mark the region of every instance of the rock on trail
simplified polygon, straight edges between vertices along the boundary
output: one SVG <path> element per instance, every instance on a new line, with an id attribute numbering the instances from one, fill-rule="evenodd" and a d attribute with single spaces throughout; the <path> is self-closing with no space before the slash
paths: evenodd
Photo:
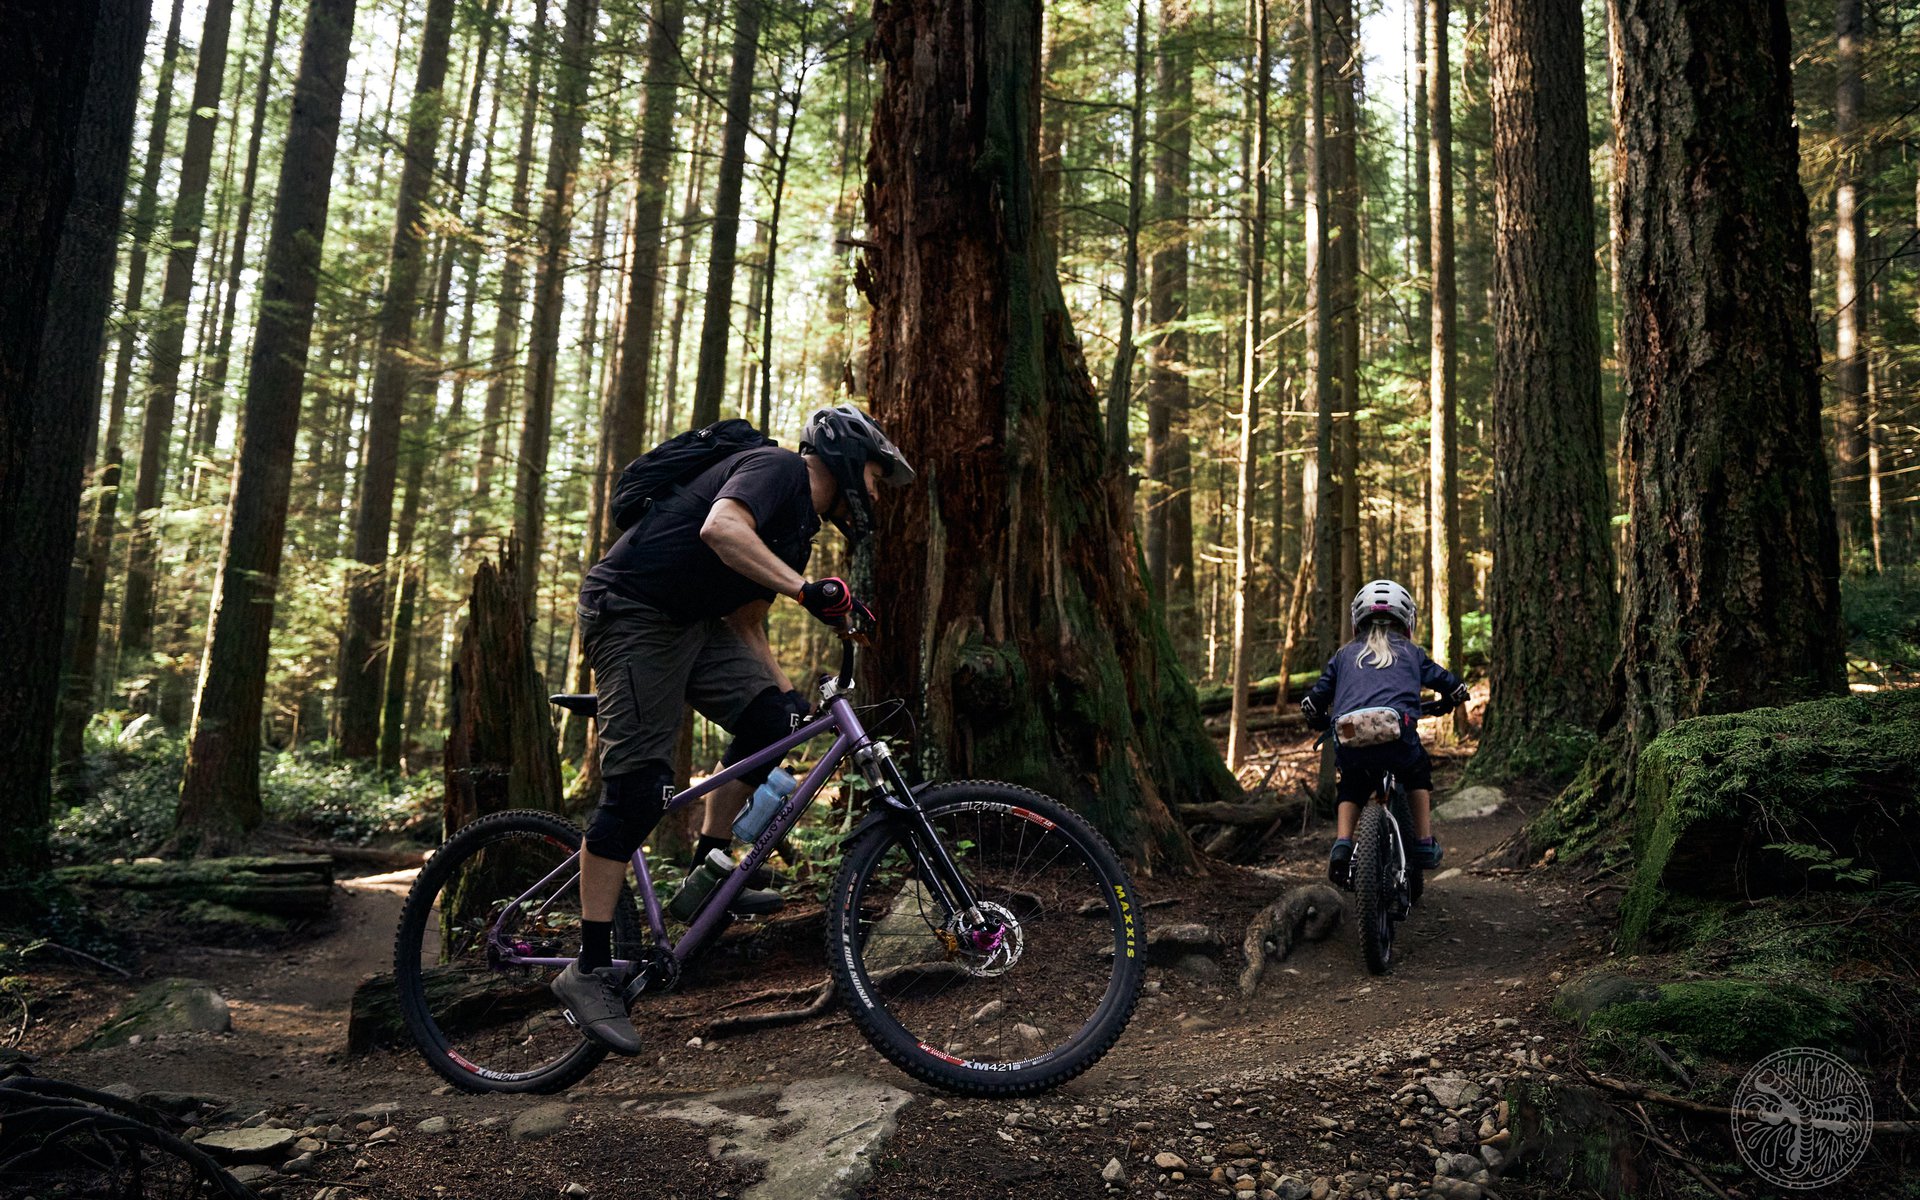
<path id="1" fill-rule="evenodd" d="M 872 1169 L 872 1154 L 896 1128 L 898 1112 L 914 1098 L 899 1087 L 856 1076 L 840 1075 L 779 1085 L 765 1084 L 661 1105 L 653 1111 L 659 1117 L 681 1120 L 714 1129 L 708 1151 L 717 1158 L 731 1158 L 764 1164 L 763 1179 L 747 1190 L 742 1200 L 838 1200 L 867 1179 Z M 746 1115 L 726 1106 L 772 1097 L 773 1117 Z"/>

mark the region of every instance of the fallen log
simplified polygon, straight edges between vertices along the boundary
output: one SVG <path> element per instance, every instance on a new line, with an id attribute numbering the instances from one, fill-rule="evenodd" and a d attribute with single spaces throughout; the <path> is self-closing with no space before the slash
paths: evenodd
<path id="1" fill-rule="evenodd" d="M 1232 701 L 1231 687 L 1224 685 L 1196 689 L 1201 712 L 1208 715 L 1230 711 Z M 1279 677 L 1275 675 L 1251 681 L 1248 686 L 1248 705 L 1264 705 L 1270 708 L 1275 704 L 1278 691 Z M 1288 693 L 1289 697 L 1301 695 L 1316 681 L 1320 673 L 1317 669 L 1290 673 Z"/>
<path id="2" fill-rule="evenodd" d="M 193 860 L 87 864 L 58 868 L 54 878 L 64 885 L 92 892 L 119 892 L 182 907 L 198 903 L 280 918 L 310 918 L 323 916 L 331 909 L 334 867 L 329 857 L 304 855 L 277 857 L 249 856 Z"/>
<path id="3" fill-rule="evenodd" d="M 1276 713 L 1265 711 L 1248 715 L 1247 732 L 1263 732 L 1278 729 L 1306 729 L 1304 716 L 1297 711 Z M 1223 732 L 1230 727 L 1230 715 L 1215 714 L 1205 718 L 1205 727 L 1211 732 Z"/>
<path id="4" fill-rule="evenodd" d="M 1176 806 L 1177 815 L 1187 824 L 1217 824 L 1266 828 L 1286 816 L 1298 817 L 1303 801 L 1296 797 L 1283 800 L 1263 800 L 1239 803 L 1223 801 L 1195 804 L 1180 804 Z"/>
<path id="5" fill-rule="evenodd" d="M 397 849 L 296 839 L 276 839 L 271 842 L 271 848 L 281 853 L 308 856 L 325 856 L 337 862 L 378 866 L 396 870 L 403 870 L 423 866 L 427 856 L 425 849 Z"/>
<path id="6" fill-rule="evenodd" d="M 1239 986 L 1243 996 L 1251 997 L 1257 989 L 1260 977 L 1268 963 L 1283 960 L 1299 942 L 1324 940 L 1338 926 L 1344 911 L 1344 900 L 1337 891 L 1326 883 L 1295 886 L 1260 912 L 1248 926 L 1242 944 L 1248 961 L 1240 976 Z"/>
<path id="7" fill-rule="evenodd" d="M 800 1007 L 764 1013 L 751 1013 L 721 1018 L 710 1023 L 704 1033 L 708 1038 L 718 1038 L 793 1024 L 826 1014 L 835 1006 L 838 996 L 833 980 L 829 977 L 812 989 L 809 1003 Z M 873 972 L 868 980 L 876 989 L 895 994 L 906 993 L 920 987 L 946 985 L 966 977 L 964 969 L 949 961 L 900 965 Z M 809 989 L 803 988 L 790 990 L 778 989 L 747 998 L 751 1000 L 805 994 Z"/>

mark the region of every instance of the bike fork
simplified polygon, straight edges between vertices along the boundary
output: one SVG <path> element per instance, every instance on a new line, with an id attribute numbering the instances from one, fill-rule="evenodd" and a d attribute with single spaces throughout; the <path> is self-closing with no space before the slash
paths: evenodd
<path id="1" fill-rule="evenodd" d="M 876 764 L 893 795 L 906 800 L 889 800 L 902 816 L 912 823 L 906 847 L 924 878 L 949 913 L 961 914 L 974 926 L 984 924 L 985 919 L 969 886 L 924 812 L 912 798 L 912 793 L 890 756 L 879 755 Z"/>

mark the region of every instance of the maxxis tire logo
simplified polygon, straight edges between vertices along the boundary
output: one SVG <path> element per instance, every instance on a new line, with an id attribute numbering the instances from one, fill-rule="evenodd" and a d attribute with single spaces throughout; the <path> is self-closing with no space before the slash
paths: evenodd
<path id="1" fill-rule="evenodd" d="M 1778 1051 L 1757 1062 L 1735 1090 L 1731 1122 L 1736 1148 L 1748 1167 L 1764 1180 L 1787 1190 L 1810 1190 L 1831 1185 L 1853 1170 L 1865 1155 L 1872 1135 L 1873 1105 L 1862 1075 L 1834 1054 L 1814 1048 L 1798 1047 Z"/>

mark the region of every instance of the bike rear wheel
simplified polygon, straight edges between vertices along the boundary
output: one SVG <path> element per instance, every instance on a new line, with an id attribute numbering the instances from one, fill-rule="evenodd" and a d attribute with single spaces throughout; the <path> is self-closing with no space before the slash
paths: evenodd
<path id="1" fill-rule="evenodd" d="M 555 1092 L 588 1075 L 608 1050 L 584 1038 L 568 1021 L 548 986 L 563 966 L 513 963 L 506 955 L 570 959 L 580 948 L 580 919 L 577 856 L 582 832 L 572 823 L 552 813 L 522 810 L 489 815 L 466 826 L 437 851 L 422 869 L 406 901 L 395 944 L 395 974 L 400 1010 L 416 1046 L 435 1071 L 458 1088 L 474 1092 Z M 649 947 L 629 888 L 623 890 L 614 919 L 614 958 L 636 959 Z"/>
<path id="2" fill-rule="evenodd" d="M 1144 933 L 1131 883 L 1105 840 L 1077 815 L 1035 792 L 1005 784 L 964 781 L 927 788 L 917 797 L 931 827 L 973 892 L 982 921 L 949 911 L 919 864 L 914 823 L 905 818 L 876 823 L 851 844 L 828 902 L 828 954 L 835 981 L 857 1027 L 883 1055 L 914 1077 L 951 1091 L 974 1096 L 1026 1095 L 1055 1087 L 1088 1069 L 1119 1039 L 1137 1004 L 1143 973 Z"/>
<path id="3" fill-rule="evenodd" d="M 1395 853 L 1387 810 L 1380 804 L 1370 802 L 1363 806 L 1354 834 L 1352 866 L 1352 883 L 1356 895 L 1362 947 L 1369 973 L 1387 974 L 1393 967 L 1397 890 Z"/>

